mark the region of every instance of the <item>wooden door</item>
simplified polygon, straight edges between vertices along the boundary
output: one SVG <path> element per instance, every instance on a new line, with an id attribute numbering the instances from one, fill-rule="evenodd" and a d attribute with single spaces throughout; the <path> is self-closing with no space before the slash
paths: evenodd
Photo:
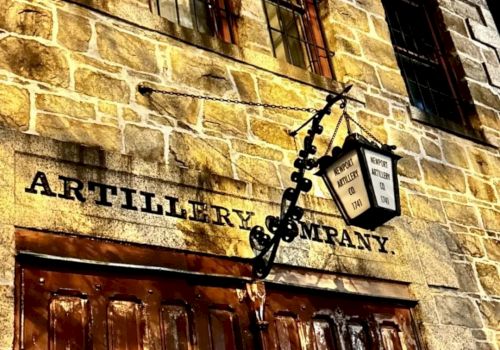
<path id="1" fill-rule="evenodd" d="M 415 350 L 421 349 L 418 343 L 410 309 L 394 302 L 370 301 L 365 299 L 341 296 L 335 294 L 289 287 L 267 286 L 265 317 L 269 324 L 266 349 L 292 350 L 300 350 L 304 349 L 319 350 Z"/>
<path id="2" fill-rule="evenodd" d="M 250 328 L 250 313 L 244 299 L 244 284 L 182 275 L 154 274 L 142 271 L 109 269 L 101 266 L 86 268 L 74 266 L 39 266 L 23 264 L 21 270 L 21 349 L 52 349 L 56 350 L 99 349 L 134 350 L 147 349 L 170 350 L 210 350 L 255 349 Z"/>

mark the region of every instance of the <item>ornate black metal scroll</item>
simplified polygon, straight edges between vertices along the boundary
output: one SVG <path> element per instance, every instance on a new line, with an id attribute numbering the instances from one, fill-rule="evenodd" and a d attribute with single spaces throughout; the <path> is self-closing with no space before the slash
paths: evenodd
<path id="1" fill-rule="evenodd" d="M 294 163 L 294 165 L 297 170 L 292 173 L 291 180 L 296 184 L 294 188 L 287 188 L 283 194 L 281 204 L 281 211 L 280 216 L 266 216 L 265 225 L 271 234 L 267 234 L 262 226 L 254 226 L 250 233 L 250 243 L 253 250 L 257 252 L 257 256 L 254 258 L 253 267 L 253 273 L 258 278 L 265 278 L 269 273 L 276 256 L 280 241 L 291 242 L 295 239 L 299 232 L 297 221 L 301 219 L 304 213 L 303 207 L 296 206 L 301 192 L 309 192 L 312 187 L 312 181 L 304 176 L 306 171 L 317 167 L 317 159 L 313 157 L 317 150 L 313 143 L 316 135 L 320 135 L 323 131 L 321 124 L 323 118 L 331 113 L 331 108 L 336 102 L 341 101 L 341 107 L 344 108 L 346 104 L 346 95 L 352 87 L 351 85 L 346 87 L 343 91 L 336 95 L 329 94 L 326 98 L 327 103 L 322 109 L 318 111 L 307 121 L 296 130 L 289 134 L 295 136 L 297 132 L 310 123 L 312 124 L 305 137 L 303 147 Z"/>

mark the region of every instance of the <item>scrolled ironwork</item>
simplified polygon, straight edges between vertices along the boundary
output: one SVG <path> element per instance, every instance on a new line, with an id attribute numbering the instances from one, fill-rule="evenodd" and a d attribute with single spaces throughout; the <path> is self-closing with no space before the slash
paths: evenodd
<path id="1" fill-rule="evenodd" d="M 302 217 L 305 210 L 297 205 L 298 200 L 302 192 L 307 193 L 312 189 L 312 181 L 304 176 L 306 172 L 317 167 L 318 163 L 314 156 L 317 151 L 314 141 L 315 137 L 323 132 L 323 128 L 321 124 L 323 118 L 331 113 L 332 106 L 339 101 L 341 102 L 341 107 L 345 109 L 346 103 L 346 95 L 353 86 L 347 86 L 340 94 L 329 94 L 326 98 L 327 103 L 322 109 L 318 111 L 307 121 L 296 130 L 289 134 L 293 136 L 297 135 L 298 131 L 310 123 L 312 123 L 303 142 L 303 149 L 299 151 L 298 156 L 294 163 L 294 167 L 298 169 L 291 174 L 291 181 L 295 183 L 295 187 L 290 187 L 285 190 L 282 196 L 280 216 L 266 216 L 265 225 L 269 233 L 266 233 L 264 227 L 256 225 L 252 228 L 249 236 L 251 247 L 257 254 L 253 262 L 253 272 L 256 277 L 262 279 L 266 277 L 269 273 L 276 257 L 279 245 L 282 240 L 286 242 L 291 242 L 298 236 L 299 232 L 298 222 Z"/>

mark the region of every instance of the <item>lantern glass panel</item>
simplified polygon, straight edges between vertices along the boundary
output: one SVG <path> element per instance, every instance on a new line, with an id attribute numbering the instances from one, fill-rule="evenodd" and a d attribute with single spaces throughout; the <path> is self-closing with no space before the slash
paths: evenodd
<path id="1" fill-rule="evenodd" d="M 369 175 L 376 201 L 376 206 L 392 210 L 396 210 L 396 205 L 394 185 L 392 159 L 388 156 L 366 149 L 362 149 L 366 160 Z"/>
<path id="2" fill-rule="evenodd" d="M 370 208 L 370 203 L 361 168 L 357 150 L 352 150 L 334 162 L 327 168 L 325 173 L 337 198 L 341 203 L 348 217 L 352 219 L 357 217 Z"/>

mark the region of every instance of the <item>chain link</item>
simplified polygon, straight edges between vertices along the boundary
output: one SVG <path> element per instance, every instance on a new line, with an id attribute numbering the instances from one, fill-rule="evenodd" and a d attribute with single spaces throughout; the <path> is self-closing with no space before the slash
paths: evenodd
<path id="1" fill-rule="evenodd" d="M 364 132 L 368 135 L 374 140 L 381 145 L 383 145 L 383 143 L 374 136 L 368 129 L 363 126 L 357 121 L 351 117 L 351 116 L 346 113 L 346 119 L 348 119 L 352 121 L 355 124 Z"/>
<path id="2" fill-rule="evenodd" d="M 215 97 L 212 96 L 198 95 L 180 92 L 160 90 L 145 86 L 139 86 L 140 92 L 144 94 L 153 92 L 162 94 L 166 95 L 184 97 L 206 100 L 213 101 L 245 105 L 256 107 L 259 107 L 275 109 L 296 111 L 314 113 L 318 111 L 313 108 L 308 108 L 293 106 L 289 106 L 279 105 L 249 101 L 245 101 Z"/>

